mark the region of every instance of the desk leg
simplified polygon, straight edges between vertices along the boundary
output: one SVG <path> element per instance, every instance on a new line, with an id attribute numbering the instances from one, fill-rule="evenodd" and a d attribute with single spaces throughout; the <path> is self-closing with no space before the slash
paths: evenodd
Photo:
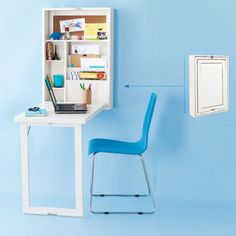
<path id="1" fill-rule="evenodd" d="M 29 129 L 27 125 L 21 123 L 20 130 L 21 145 L 22 171 L 22 184 L 23 212 L 29 214 L 36 214 L 51 215 L 66 216 L 83 217 L 83 186 L 82 163 L 82 126 L 80 125 L 74 127 L 74 132 L 75 162 L 75 208 L 71 209 L 72 208 L 58 208 L 42 207 L 38 207 L 30 206 L 30 197 L 29 192 L 30 194 L 29 175 L 29 162 L 28 139 L 28 133 Z"/>
<path id="2" fill-rule="evenodd" d="M 83 216 L 83 176 L 82 169 L 83 171 L 82 154 L 82 127 L 81 125 L 74 127 L 74 132 L 75 152 L 75 193 L 76 203 L 75 201 L 76 206 L 76 210 L 78 214 L 78 216 Z"/>
<path id="3" fill-rule="evenodd" d="M 20 129 L 21 146 L 21 150 L 22 166 L 21 164 L 22 171 L 21 169 L 22 175 L 22 189 L 23 207 L 23 212 L 25 213 L 29 212 L 30 203 L 29 196 L 29 167 L 28 148 L 28 126 L 24 124 L 21 124 Z"/>

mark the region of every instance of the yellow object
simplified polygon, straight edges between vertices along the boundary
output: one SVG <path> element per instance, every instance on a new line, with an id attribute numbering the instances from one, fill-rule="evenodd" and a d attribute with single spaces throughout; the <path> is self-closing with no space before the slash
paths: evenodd
<path id="1" fill-rule="evenodd" d="M 49 80 L 51 87 L 54 87 L 54 83 L 51 77 L 49 77 Z"/>
<path id="2" fill-rule="evenodd" d="M 87 40 L 96 40 L 97 38 L 97 33 L 100 29 L 103 32 L 107 33 L 107 28 L 106 23 L 87 23 L 86 25 L 85 23 L 84 35 L 84 39 Z"/>
<path id="3" fill-rule="evenodd" d="M 84 80 L 88 79 L 89 81 L 89 79 L 94 80 L 106 80 L 106 73 L 104 72 L 80 72 L 79 76 L 81 80 L 85 79 Z"/>

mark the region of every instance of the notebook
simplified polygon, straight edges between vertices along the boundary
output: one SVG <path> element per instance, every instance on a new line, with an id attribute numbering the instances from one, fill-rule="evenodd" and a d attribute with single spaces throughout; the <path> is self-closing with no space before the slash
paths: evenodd
<path id="1" fill-rule="evenodd" d="M 27 110 L 25 113 L 25 116 L 28 117 L 36 117 L 47 116 L 48 112 L 47 110 L 42 108 L 43 109 L 40 109 L 36 111 L 31 111 Z"/>

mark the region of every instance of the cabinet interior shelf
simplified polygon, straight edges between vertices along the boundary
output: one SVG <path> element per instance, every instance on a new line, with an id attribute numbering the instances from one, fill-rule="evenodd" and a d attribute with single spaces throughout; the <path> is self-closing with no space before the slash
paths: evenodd
<path id="1" fill-rule="evenodd" d="M 68 79 L 65 81 L 70 81 L 82 83 L 87 83 L 85 82 L 94 83 L 99 83 L 104 82 L 104 83 L 108 81 L 106 80 L 99 79 L 101 80 L 95 79 L 80 79 L 76 80 Z"/>
<path id="2" fill-rule="evenodd" d="M 64 90 L 64 87 L 52 87 L 53 90 Z"/>
<path id="3" fill-rule="evenodd" d="M 59 43 L 105 43 L 109 41 L 107 40 L 46 40 L 46 42 Z"/>
<path id="4" fill-rule="evenodd" d="M 74 70 L 79 71 L 83 72 L 81 71 L 88 72 L 86 71 L 93 72 L 100 72 L 107 71 L 107 68 L 88 68 L 82 67 L 84 68 L 80 67 L 68 67 L 66 68 L 71 71 Z"/>
<path id="5" fill-rule="evenodd" d="M 47 63 L 63 63 L 65 61 L 63 60 L 46 60 Z"/>

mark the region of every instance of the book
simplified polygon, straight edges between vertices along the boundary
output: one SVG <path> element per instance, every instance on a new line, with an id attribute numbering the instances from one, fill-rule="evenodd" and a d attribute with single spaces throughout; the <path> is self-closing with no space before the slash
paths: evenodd
<path id="1" fill-rule="evenodd" d="M 39 111 L 31 111 L 27 110 L 25 113 L 25 116 L 28 117 L 36 117 L 47 116 L 48 112 L 47 110 L 42 108 L 42 109 L 37 110 Z"/>

